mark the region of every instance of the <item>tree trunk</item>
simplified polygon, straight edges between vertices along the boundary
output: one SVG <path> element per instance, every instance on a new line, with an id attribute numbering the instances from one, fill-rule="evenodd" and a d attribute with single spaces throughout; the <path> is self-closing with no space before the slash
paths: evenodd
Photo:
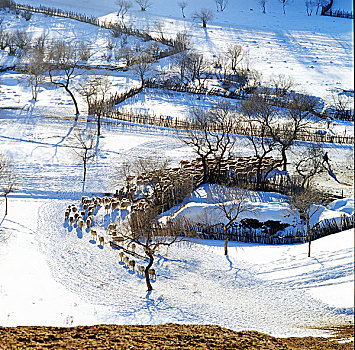
<path id="1" fill-rule="evenodd" d="M 309 240 L 308 251 L 308 257 L 312 256 L 311 255 L 311 236 L 309 236 Z"/>
<path id="2" fill-rule="evenodd" d="M 203 27 L 206 28 L 206 22 L 203 18 L 202 23 L 203 21 Z"/>
<path id="3" fill-rule="evenodd" d="M 8 201 L 7 194 L 4 195 L 5 199 L 5 215 L 7 215 L 8 209 Z"/>
<path id="4" fill-rule="evenodd" d="M 101 134 L 101 116 L 100 112 L 97 116 L 97 136 L 99 137 Z"/>
<path id="5" fill-rule="evenodd" d="M 86 178 L 86 156 L 83 161 L 84 174 L 83 177 L 83 182 L 85 182 Z"/>
<path id="6" fill-rule="evenodd" d="M 224 255 L 228 255 L 228 237 L 229 239 L 228 235 L 225 224 L 224 226 L 225 241 L 224 246 Z"/>
<path id="7" fill-rule="evenodd" d="M 209 179 L 209 171 L 207 162 L 205 158 L 203 157 L 202 156 L 203 172 L 204 172 L 203 177 L 203 183 L 207 183 Z"/>
<path id="8" fill-rule="evenodd" d="M 283 148 L 281 150 L 282 159 L 283 163 L 283 167 L 282 169 L 283 171 L 287 171 L 287 161 L 286 150 L 287 149 Z"/>
<path id="9" fill-rule="evenodd" d="M 309 243 L 308 248 L 308 257 L 312 256 L 311 255 L 311 232 L 309 222 L 309 218 L 307 221 L 307 227 L 308 239 Z"/>
<path id="10" fill-rule="evenodd" d="M 78 107 L 77 102 L 72 92 L 65 86 L 64 87 L 65 89 L 71 97 L 75 107 L 76 113 L 76 115 L 79 115 L 80 114 L 79 111 Z"/>
<path id="11" fill-rule="evenodd" d="M 258 190 L 262 189 L 262 176 L 261 172 L 262 158 L 260 158 L 257 166 L 256 177 L 257 177 L 256 190 Z"/>
<path id="12" fill-rule="evenodd" d="M 145 269 L 145 276 L 147 288 L 147 291 L 151 291 L 153 289 L 150 281 L 149 274 L 148 272 L 152 265 L 153 265 L 154 259 L 153 255 L 148 255 L 149 259 L 150 259 L 148 264 L 146 268 Z"/>

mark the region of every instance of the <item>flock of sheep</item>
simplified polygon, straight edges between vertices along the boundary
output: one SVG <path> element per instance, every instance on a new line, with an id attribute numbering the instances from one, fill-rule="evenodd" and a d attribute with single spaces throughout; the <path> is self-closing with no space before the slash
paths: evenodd
<path id="1" fill-rule="evenodd" d="M 126 210 L 130 204 L 127 198 L 120 199 L 117 197 L 98 197 L 90 198 L 84 195 L 81 200 L 81 204 L 79 208 L 75 205 L 69 205 L 65 211 L 64 218 L 69 227 L 73 227 L 75 226 L 81 230 L 83 230 L 85 225 L 86 230 L 90 232 L 93 241 L 98 241 L 100 246 L 104 246 L 107 243 L 115 242 L 115 247 L 120 244 L 123 249 L 131 255 L 135 253 L 136 248 L 136 244 L 128 242 L 127 246 L 131 250 L 124 249 L 123 245 L 127 239 L 119 235 L 117 229 L 117 224 L 111 223 L 108 226 L 105 233 L 98 234 L 97 230 L 93 228 L 93 217 L 101 207 L 105 209 L 105 214 L 108 214 L 110 210 L 113 211 L 118 209 L 122 210 Z M 130 258 L 122 251 L 119 252 L 120 261 L 126 267 L 135 273 L 135 268 L 139 274 L 143 276 L 145 272 L 145 267 L 142 265 L 136 265 L 136 261 Z M 155 280 L 156 278 L 156 274 L 155 269 L 149 269 L 148 272 L 149 277 Z"/>
<path id="2" fill-rule="evenodd" d="M 117 229 L 117 224 L 111 222 L 104 233 L 95 229 L 93 225 L 94 217 L 100 208 L 103 208 L 106 215 L 111 214 L 116 210 L 128 210 L 131 216 L 139 215 L 149 208 L 154 209 L 158 208 L 156 214 L 169 209 L 180 202 L 197 187 L 201 184 L 204 170 L 201 158 L 190 161 L 182 160 L 177 168 L 170 168 L 144 173 L 136 177 L 130 175 L 126 179 L 126 186 L 118 190 L 112 197 L 91 197 L 83 196 L 79 208 L 74 205 L 69 205 L 65 212 L 65 219 L 69 227 L 76 226 L 81 230 L 85 229 L 90 232 L 93 240 L 103 247 L 106 243 L 113 244 L 121 250 L 119 254 L 120 262 L 134 273 L 135 268 L 140 275 L 146 274 L 144 265 L 136 265 L 135 261 L 123 253 L 145 259 L 135 252 L 137 246 L 133 242 L 120 234 Z M 221 175 L 234 178 L 239 177 L 250 177 L 255 175 L 257 158 L 249 157 L 240 157 L 235 159 L 223 160 L 220 164 Z M 280 161 L 268 157 L 262 165 L 265 170 L 281 165 Z M 146 272 L 151 278 L 156 279 L 155 269 L 150 269 Z M 208 159 L 208 166 L 213 168 L 217 161 L 213 159 Z M 127 242 L 127 250 L 122 246 Z"/>

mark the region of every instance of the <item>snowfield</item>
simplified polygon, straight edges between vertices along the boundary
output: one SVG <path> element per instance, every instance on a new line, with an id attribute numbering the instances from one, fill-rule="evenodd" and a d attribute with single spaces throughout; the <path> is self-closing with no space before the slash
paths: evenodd
<path id="1" fill-rule="evenodd" d="M 215 324 L 235 330 L 256 330 L 276 336 L 327 336 L 327 326 L 354 323 L 354 230 L 344 231 L 313 241 L 311 257 L 307 258 L 307 244 L 282 245 L 276 246 L 229 242 L 229 254 L 225 257 L 222 240 L 190 240 L 162 250 L 155 256 L 154 267 L 158 274 L 152 291 L 147 294 L 145 280 L 136 273 L 128 270 L 120 263 L 118 253 L 107 244 L 100 247 L 87 231 L 68 227 L 64 221 L 64 211 L 68 204 L 79 204 L 82 195 L 101 196 L 116 191 L 116 170 L 123 162 L 151 156 L 169 158 L 173 168 L 180 160 L 196 158 L 192 150 L 179 140 L 175 131 L 166 128 L 131 124 L 103 117 L 97 156 L 89 162 L 86 183 L 82 183 L 83 165 L 74 155 L 72 137 L 77 130 L 96 131 L 96 119 L 86 115 L 86 103 L 77 97 L 81 114 L 75 118 L 72 101 L 64 91 L 45 85 L 40 90 L 38 101 L 32 101 L 30 90 L 19 84 L 22 75 L 11 70 L 0 73 L 0 152 L 8 152 L 21 182 L 19 188 L 9 196 L 8 215 L 4 216 L 5 202 L 0 198 L 0 326 L 40 325 L 59 326 L 106 324 L 159 324 L 169 322 L 188 324 Z M 285 16 L 278 0 L 267 1 L 266 15 L 262 13 L 257 1 L 230 1 L 225 13 L 215 11 L 215 1 L 189 1 L 183 18 L 175 0 L 153 0 L 151 8 L 142 13 L 135 4 L 125 17 L 136 26 L 154 31 L 157 20 L 163 22 L 168 37 L 174 37 L 178 31 L 186 30 L 198 50 L 212 57 L 221 53 L 231 43 L 242 45 L 249 53 L 251 67 L 262 71 L 264 80 L 281 73 L 292 76 L 296 84 L 295 90 L 308 92 L 329 102 L 332 91 L 348 90 L 350 102 L 353 98 L 354 81 L 352 20 L 333 17 L 307 16 L 303 0 L 295 0 L 287 6 Z M 331 203 L 314 217 L 315 221 L 354 215 L 354 144 L 324 143 L 336 180 L 325 173 L 316 178 L 316 186 L 330 193 L 345 197 Z M 71 20 L 34 14 L 29 22 L 15 15 L 4 18 L 0 28 L 8 30 L 25 29 L 35 35 L 46 33 L 51 37 L 62 38 L 69 41 L 80 37 L 98 50 L 91 64 L 105 64 L 101 51 L 106 50 L 108 31 Z M 118 108 L 184 118 L 191 107 L 210 108 L 223 99 L 175 92 L 146 89 L 142 93 L 127 100 Z M 266 220 L 277 220 L 297 225 L 299 215 L 290 212 L 286 197 L 273 193 L 254 193 L 253 204 L 256 210 L 246 216 Z M 45 5 L 97 16 L 103 19 L 116 19 L 114 0 L 46 0 Z M 178 214 L 197 220 L 207 212 L 211 220 L 221 221 L 208 198 L 208 185 L 199 188 L 187 199 Z M 109 74 L 113 84 L 111 92 L 123 92 L 140 83 L 131 71 L 114 71 Z M 335 134 L 354 136 L 354 122 L 333 120 L 317 122 L 318 127 Z M 193 12 L 202 7 L 212 8 L 215 16 L 205 30 L 191 19 Z M 127 211 L 106 215 L 101 208 L 93 224 L 103 232 L 110 220 L 125 216 Z M 292 172 L 292 162 L 309 148 L 312 143 L 296 141 L 287 154 Z M 236 156 L 252 156 L 253 152 L 245 137 L 236 135 Z M 17 61 L 0 50 L 0 68 L 12 66 Z M 352 11 L 352 3 L 347 0 L 334 0 L 334 8 Z M 22 1 L 38 7 L 43 1 L 38 0 Z M 162 60 L 155 65 L 169 67 L 169 60 Z"/>
<path id="2" fill-rule="evenodd" d="M 343 324 L 351 321 L 353 309 L 353 232 L 350 230 L 314 241 L 312 257 L 307 259 L 307 245 L 279 246 L 262 246 L 231 242 L 228 256 L 223 255 L 223 241 L 197 241 L 193 243 L 182 243 L 170 248 L 168 254 L 164 251 L 156 256 L 157 281 L 153 283 L 154 290 L 147 294 L 144 280 L 138 274 L 130 272 L 119 263 L 118 252 L 107 245 L 100 248 L 87 232 L 74 229 L 70 232 L 63 224 L 62 214 L 68 202 L 61 200 L 44 201 L 13 199 L 11 203 L 10 214 L 1 225 L 12 236 L 1 247 L 0 323 L 4 326 L 27 325 L 86 325 L 98 323 L 133 324 L 153 324 L 169 322 L 197 324 L 216 324 L 236 330 L 254 329 L 277 336 L 325 335 L 323 331 L 316 329 L 332 324 Z M 20 221 L 15 212 L 27 207 Z M 33 227 L 34 217 L 38 217 L 38 227 Z"/>
<path id="3" fill-rule="evenodd" d="M 250 64 L 252 68 L 261 71 L 266 81 L 273 75 L 285 74 L 290 76 L 294 79 L 297 90 L 307 92 L 323 98 L 329 99 L 333 89 L 353 89 L 354 84 L 353 71 L 353 42 L 352 21 L 348 19 L 317 16 L 307 16 L 304 0 L 295 0 L 286 7 L 286 15 L 282 14 L 282 6 L 278 0 L 269 0 L 264 15 L 256 0 L 244 2 L 230 0 L 225 12 L 216 12 L 214 0 L 208 0 L 203 2 L 195 1 L 189 3 L 185 10 L 186 18 L 182 19 L 181 10 L 175 0 L 153 0 L 151 8 L 144 12 L 140 11 L 138 5 L 134 4 L 131 10 L 126 14 L 125 19 L 139 28 L 149 28 L 153 33 L 157 22 L 163 22 L 167 37 L 174 37 L 179 30 L 188 32 L 197 49 L 211 57 L 226 49 L 227 45 L 231 43 L 239 44 L 249 51 Z M 46 6 L 72 10 L 100 17 L 105 20 L 115 21 L 117 8 L 112 0 L 102 0 L 99 7 L 95 1 L 77 0 L 74 5 L 71 1 L 48 0 Z M 202 28 L 200 23 L 193 22 L 192 17 L 193 13 L 202 7 L 211 9 L 215 17 L 207 26 L 206 31 Z M 345 0 L 333 6 L 351 11 L 352 4 L 351 0 Z M 43 1 L 38 0 L 22 1 L 32 5 L 41 5 Z"/>
<path id="4" fill-rule="evenodd" d="M 0 245 L 0 324 L 4 326 L 25 325 L 71 325 L 105 323 L 126 324 L 152 324 L 168 322 L 206 324 L 218 324 L 235 330 L 253 329 L 279 336 L 325 335 L 317 328 L 331 324 L 342 324 L 351 321 L 353 313 L 353 231 L 346 231 L 312 242 L 312 258 L 307 258 L 307 246 L 303 244 L 290 246 L 263 246 L 231 242 L 228 257 L 223 256 L 223 241 L 198 241 L 176 245 L 156 256 L 157 281 L 152 283 L 154 290 L 147 295 L 145 281 L 135 273 L 131 273 L 119 263 L 118 252 L 105 245 L 102 250 L 86 231 L 70 230 L 64 224 L 64 210 L 69 203 L 78 203 L 82 192 L 82 165 L 71 156 L 68 137 L 75 123 L 88 128 L 96 125 L 81 119 L 77 121 L 57 118 L 26 116 L 23 111 L 0 111 L 1 150 L 10 151 L 22 180 L 22 188 L 9 198 L 9 213 L 1 222 L 1 234 L 9 238 Z M 123 161 L 155 153 L 170 156 L 174 162 L 191 157 L 191 152 L 173 136 L 173 132 L 157 128 L 129 127 L 119 123 L 104 123 L 99 156 L 89 164 L 85 193 L 89 195 L 112 192 L 111 178 L 114 168 Z M 278 204 L 280 196 L 271 194 L 258 211 L 266 218 L 269 211 L 282 217 Z M 338 215 L 342 211 L 352 214 L 353 202 L 349 200 L 334 202 L 327 210 Z M 97 215 L 95 225 L 107 228 L 108 218 L 102 213 Z M 333 158 L 343 146 L 332 145 L 329 149 L 329 156 Z M 204 200 L 200 191 L 198 202 L 203 204 Z"/>

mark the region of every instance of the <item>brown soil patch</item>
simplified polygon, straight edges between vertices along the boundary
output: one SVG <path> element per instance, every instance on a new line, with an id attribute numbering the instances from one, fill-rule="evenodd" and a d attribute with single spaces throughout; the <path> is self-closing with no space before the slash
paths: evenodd
<path id="1" fill-rule="evenodd" d="M 257 350 L 261 349 L 280 350 L 324 350 L 328 349 L 347 350 L 353 349 L 355 342 L 338 343 L 339 336 L 332 338 L 317 338 L 313 337 L 299 338 L 277 338 L 254 331 L 242 331 L 238 332 L 216 326 L 164 324 L 166 325 L 126 325 L 122 326 L 114 325 L 104 325 L 69 327 L 0 327 L 0 349 L 126 349 L 214 349 L 234 349 Z M 339 335 L 343 337 L 345 333 L 348 338 L 354 335 L 354 327 L 350 326 L 346 332 Z"/>

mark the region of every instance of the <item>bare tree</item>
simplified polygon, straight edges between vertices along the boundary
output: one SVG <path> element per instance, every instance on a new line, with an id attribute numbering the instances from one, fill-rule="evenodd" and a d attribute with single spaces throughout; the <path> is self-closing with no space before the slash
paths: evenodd
<path id="1" fill-rule="evenodd" d="M 262 9 L 262 11 L 265 15 L 266 11 L 266 6 L 267 0 L 258 0 L 259 3 Z"/>
<path id="2" fill-rule="evenodd" d="M 213 18 L 214 17 L 212 11 L 209 9 L 203 8 L 198 11 L 194 12 L 193 16 L 193 20 L 197 21 L 202 21 L 202 25 L 205 29 L 207 25 L 207 22 L 211 21 Z"/>
<path id="3" fill-rule="evenodd" d="M 124 46 L 123 46 L 119 48 L 119 49 L 116 56 L 116 59 L 121 59 L 125 60 L 126 66 L 128 67 L 132 65 L 135 61 L 137 56 L 135 50 L 130 47 Z"/>
<path id="4" fill-rule="evenodd" d="M 274 88 L 275 94 L 276 96 L 281 97 L 285 97 L 289 91 L 294 85 L 294 82 L 292 78 L 283 74 L 279 74 L 278 76 L 273 76 L 271 79 L 271 83 Z"/>
<path id="5" fill-rule="evenodd" d="M 136 3 L 140 6 L 141 10 L 142 11 L 146 11 L 146 9 L 152 6 L 152 1 L 150 0 L 135 0 Z"/>
<path id="6" fill-rule="evenodd" d="M 84 190 L 87 170 L 87 163 L 97 155 L 98 151 L 97 147 L 98 147 L 97 135 L 93 132 L 89 132 L 85 134 L 83 131 L 77 131 L 74 135 L 70 140 L 70 146 L 73 153 L 75 157 L 83 162 L 83 192 Z"/>
<path id="7" fill-rule="evenodd" d="M 244 189 L 227 187 L 221 186 L 211 188 L 211 197 L 212 201 L 216 206 L 218 210 L 222 214 L 223 218 L 227 220 L 226 224 L 223 220 L 222 224 L 224 229 L 225 240 L 224 247 L 224 254 L 228 256 L 228 249 L 229 231 L 231 227 L 239 218 L 241 213 L 251 211 L 252 208 L 248 202 L 250 195 L 248 191 Z"/>
<path id="8" fill-rule="evenodd" d="M 210 65 L 208 61 L 205 59 L 203 55 L 191 50 L 187 53 L 187 57 L 186 72 L 187 80 L 193 83 L 197 80 L 200 87 L 203 86 L 204 83 L 208 76 L 209 69 Z"/>
<path id="9" fill-rule="evenodd" d="M 215 73 L 217 77 L 222 83 L 225 88 L 229 89 L 232 84 L 237 84 L 243 86 L 247 83 L 248 79 L 249 72 L 248 63 L 248 51 L 244 50 L 241 46 L 232 44 L 228 46 L 226 51 L 224 55 L 220 55 L 215 58 L 214 63 Z"/>
<path id="10" fill-rule="evenodd" d="M 316 15 L 318 15 L 319 11 L 319 9 L 323 7 L 324 6 L 325 6 L 330 2 L 327 0 L 315 0 L 316 10 Z"/>
<path id="11" fill-rule="evenodd" d="M 270 137 L 269 128 L 268 126 L 278 113 L 278 107 L 268 103 L 268 95 L 266 89 L 263 89 L 258 92 L 253 94 L 250 99 L 241 103 L 241 111 L 245 117 L 245 121 L 248 126 L 248 133 L 247 137 L 254 151 L 254 154 L 257 159 L 256 170 L 256 186 L 258 190 L 263 189 L 265 178 L 268 174 L 263 172 L 263 163 L 265 159 L 270 153 L 276 149 L 276 142 Z"/>
<path id="12" fill-rule="evenodd" d="M 306 11 L 308 16 L 311 16 L 315 5 L 315 1 L 311 0 L 305 0 Z"/>
<path id="13" fill-rule="evenodd" d="M 221 163 L 226 159 L 230 159 L 234 154 L 234 147 L 236 139 L 232 134 L 235 127 L 239 120 L 236 114 L 232 112 L 231 106 L 225 102 L 216 106 L 210 111 L 203 110 L 199 108 L 193 108 L 190 113 L 189 120 L 191 124 L 191 128 L 186 131 L 187 135 L 178 136 L 181 141 L 192 148 L 194 152 L 201 160 L 203 167 L 203 183 L 210 181 L 219 182 L 221 167 Z M 215 162 L 214 166 L 209 166 L 208 162 L 208 158 L 213 158 Z"/>
<path id="14" fill-rule="evenodd" d="M 93 77 L 93 83 L 95 87 L 95 93 L 93 96 L 93 100 L 91 110 L 93 114 L 97 116 L 97 137 L 101 136 L 101 116 L 106 112 L 108 108 L 106 100 L 107 95 L 112 86 L 111 80 L 105 75 L 97 75 Z"/>
<path id="15" fill-rule="evenodd" d="M 106 98 L 107 94 L 112 87 L 112 83 L 110 79 L 105 75 L 98 75 L 96 72 L 92 75 L 86 75 L 78 84 L 77 90 L 83 97 L 87 103 L 88 107 L 88 114 L 95 115 L 97 116 L 97 136 L 101 136 L 101 117 L 106 111 L 107 107 Z"/>
<path id="16" fill-rule="evenodd" d="M 28 33 L 24 30 L 16 30 L 13 34 L 13 35 L 12 39 L 15 46 L 23 51 L 25 51 L 30 45 L 32 39 L 30 34 Z"/>
<path id="17" fill-rule="evenodd" d="M 188 51 L 185 50 L 173 56 L 173 72 L 175 80 L 180 84 L 184 85 L 188 85 L 189 81 L 188 70 L 188 65 L 189 57 Z"/>
<path id="18" fill-rule="evenodd" d="M 44 52 L 39 49 L 33 48 L 28 50 L 22 59 L 21 69 L 26 75 L 22 76 L 20 81 L 22 84 L 31 88 L 32 95 L 32 99 L 36 101 L 37 100 L 39 91 L 46 79 L 47 66 L 44 61 Z"/>
<path id="19" fill-rule="evenodd" d="M 301 153 L 303 154 L 296 161 L 294 165 L 296 173 L 300 176 L 301 180 L 301 187 L 306 189 L 310 187 L 310 183 L 313 178 L 317 175 L 323 173 L 326 169 L 324 162 L 325 152 L 321 144 L 315 144 L 310 147 L 308 147 L 306 151 Z"/>
<path id="20" fill-rule="evenodd" d="M 177 53 L 173 58 L 173 65 L 169 75 L 170 75 L 170 79 L 179 84 L 186 86 L 191 83 L 195 83 L 196 79 L 201 87 L 206 79 L 207 79 L 210 65 L 203 55 L 198 53 L 192 49 L 188 48 Z"/>
<path id="21" fill-rule="evenodd" d="M 126 240 L 128 246 L 133 243 L 144 251 L 144 256 L 148 259 L 148 263 L 145 267 L 144 273 L 148 292 L 152 290 L 152 285 L 150 280 L 149 271 L 153 266 L 155 258 L 155 253 L 163 247 L 169 247 L 174 244 L 186 240 L 186 238 L 193 235 L 193 231 L 187 221 L 183 219 L 178 219 L 170 220 L 165 224 L 160 223 L 157 218 L 157 216 L 160 212 L 159 207 L 151 206 L 146 209 L 147 210 L 134 212 L 124 221 L 121 233 Z"/>
<path id="22" fill-rule="evenodd" d="M 323 201 L 320 193 L 316 189 L 309 187 L 306 189 L 304 188 L 292 194 L 290 198 L 290 204 L 291 208 L 298 210 L 301 218 L 305 223 L 306 227 L 306 231 L 308 240 L 308 258 L 311 254 L 311 247 L 312 235 L 315 225 L 311 225 L 311 220 L 314 215 L 322 209 L 321 205 Z"/>
<path id="23" fill-rule="evenodd" d="M 47 68 L 50 80 L 51 83 L 58 87 L 62 87 L 70 96 L 73 102 L 75 107 L 75 111 L 76 115 L 79 115 L 79 111 L 77 102 L 75 96 L 71 90 L 70 85 L 71 81 L 79 74 L 78 69 L 81 63 L 83 63 L 83 59 L 82 55 L 79 50 L 79 45 L 70 43 L 63 41 L 58 40 L 58 41 L 53 42 L 49 50 L 46 58 Z"/>
<path id="24" fill-rule="evenodd" d="M 137 175 L 144 173 L 150 173 L 154 171 L 158 173 L 161 173 L 168 168 L 168 167 L 171 163 L 171 160 L 167 158 L 161 157 L 161 155 L 159 154 L 152 154 L 154 155 L 142 158 L 137 158 L 135 162 L 132 163 L 134 174 Z"/>
<path id="25" fill-rule="evenodd" d="M 237 67 L 246 57 L 246 53 L 243 49 L 242 46 L 236 44 L 232 44 L 228 46 L 226 51 L 226 55 L 229 60 L 230 68 L 234 73 L 237 69 Z"/>
<path id="26" fill-rule="evenodd" d="M 283 9 L 283 13 L 285 14 L 285 10 L 286 4 L 287 6 L 290 1 L 291 0 L 289 0 L 279 0 L 282 5 Z"/>
<path id="27" fill-rule="evenodd" d="M 115 4 L 118 5 L 117 16 L 122 18 L 120 19 L 123 21 L 125 15 L 132 6 L 132 5 L 131 1 L 127 0 L 116 0 Z"/>
<path id="28" fill-rule="evenodd" d="M 217 8 L 217 12 L 221 11 L 222 12 L 224 11 L 228 4 L 228 0 L 215 0 L 215 1 Z"/>
<path id="29" fill-rule="evenodd" d="M 78 83 L 76 89 L 83 98 L 87 104 L 88 111 L 88 115 L 94 114 L 93 113 L 92 108 L 96 94 L 97 94 L 97 86 L 96 86 L 94 77 L 90 75 L 85 75 Z"/>
<path id="30" fill-rule="evenodd" d="M 334 91 L 331 96 L 331 101 L 328 105 L 329 108 L 334 110 L 335 112 L 335 117 L 338 118 L 338 117 L 342 118 L 344 117 L 351 107 L 352 103 L 350 101 L 349 97 L 348 97 L 344 94 L 338 93 Z"/>
<path id="31" fill-rule="evenodd" d="M 180 1 L 179 3 L 178 1 L 178 5 L 181 9 L 183 18 L 185 18 L 184 10 L 187 6 L 187 1 Z"/>
<path id="32" fill-rule="evenodd" d="M 186 32 L 177 32 L 175 40 L 173 41 L 174 49 L 178 52 L 179 52 L 190 49 L 191 47 L 191 42 L 189 37 Z"/>
<path id="33" fill-rule="evenodd" d="M 283 170 L 287 171 L 287 156 L 286 152 L 294 143 L 298 139 L 300 134 L 307 132 L 309 126 L 312 121 L 312 112 L 316 106 L 317 102 L 312 96 L 294 93 L 290 95 L 286 113 L 282 116 L 277 113 L 275 114 L 276 118 L 267 120 L 266 124 L 269 131 L 270 135 L 275 142 L 280 151 L 283 162 Z"/>
<path id="34" fill-rule="evenodd" d="M 8 195 L 17 189 L 19 185 L 18 177 L 15 169 L 9 156 L 4 153 L 0 153 L 0 188 L 3 193 L 5 200 L 5 215 L 9 214 L 8 213 Z"/>
<path id="35" fill-rule="evenodd" d="M 152 70 L 152 65 L 151 60 L 152 62 L 152 57 L 148 54 L 145 53 L 136 58 L 135 64 L 133 65 L 131 69 L 134 73 L 136 75 L 140 78 L 142 88 L 144 85 L 145 79 L 148 73 L 149 74 Z"/>

